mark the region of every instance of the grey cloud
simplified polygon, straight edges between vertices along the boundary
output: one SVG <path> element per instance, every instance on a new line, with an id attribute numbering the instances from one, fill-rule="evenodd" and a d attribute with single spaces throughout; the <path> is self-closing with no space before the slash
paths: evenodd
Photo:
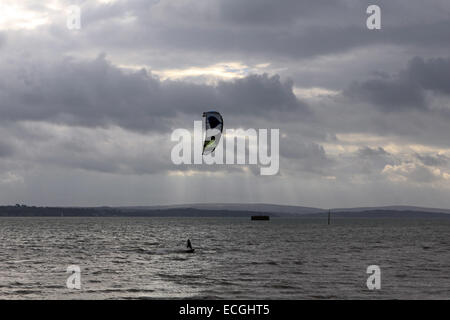
<path id="1" fill-rule="evenodd" d="M 417 83 L 405 78 L 401 77 L 393 80 L 379 79 L 373 79 L 362 82 L 354 82 L 349 88 L 345 90 L 344 94 L 356 100 L 372 103 L 384 111 L 398 111 L 415 109 L 422 110 L 426 109 L 425 97 L 422 89 Z"/>
<path id="2" fill-rule="evenodd" d="M 82 19 L 83 27 L 89 28 L 91 24 L 98 22 L 104 23 L 109 20 L 114 18 L 123 17 L 130 13 L 131 8 L 143 5 L 143 1 L 134 1 L 130 9 L 130 4 L 125 1 L 115 1 L 109 3 L 87 2 L 83 3 L 82 8 Z M 152 4 L 152 1 L 147 1 L 149 6 Z"/>
<path id="3" fill-rule="evenodd" d="M 381 147 L 375 148 L 371 148 L 366 146 L 359 149 L 353 154 L 348 155 L 344 154 L 340 160 L 341 165 L 348 161 L 348 165 L 344 165 L 345 172 L 353 174 L 361 174 L 371 178 L 371 179 L 375 178 L 383 169 L 388 164 L 392 165 L 401 163 L 401 160 L 392 155 L 382 148 Z"/>
<path id="4" fill-rule="evenodd" d="M 284 138 L 282 137 L 280 141 L 280 155 L 287 158 L 294 159 L 298 159 L 305 158 L 311 155 L 315 155 L 318 158 L 326 159 L 326 155 L 323 147 L 316 143 L 305 143 L 300 140 L 296 140 L 295 138 Z"/>
<path id="5" fill-rule="evenodd" d="M 306 104 L 298 100 L 293 92 L 293 82 L 289 80 L 282 82 L 278 75 L 270 77 L 266 74 L 261 75 L 251 75 L 245 78 L 236 80 L 232 82 L 221 82 L 217 87 L 219 99 L 226 102 L 235 112 L 246 112 L 257 113 L 265 110 L 270 111 L 281 111 L 300 112 L 304 113 L 308 111 Z"/>
<path id="6" fill-rule="evenodd" d="M 431 166 L 443 166 L 447 165 L 450 161 L 450 159 L 444 155 L 438 154 L 434 155 L 430 155 L 424 154 L 425 155 L 417 154 L 416 155 L 417 159 L 419 159 L 424 165 Z"/>
<path id="7" fill-rule="evenodd" d="M 404 175 L 406 176 L 410 179 L 415 182 L 422 183 L 429 183 L 440 180 L 442 178 L 439 176 L 437 176 L 433 174 L 430 168 L 423 166 L 416 166 L 412 171 Z"/>
<path id="8" fill-rule="evenodd" d="M 221 81 L 215 86 L 195 84 L 181 81 L 166 81 L 162 83 L 162 87 L 164 94 L 164 101 L 176 111 L 185 112 L 193 112 L 200 113 L 206 109 L 215 108 L 229 114 L 240 115 L 251 115 L 255 117 L 268 116 L 269 113 L 286 112 L 291 112 L 295 111 L 304 114 L 310 113 L 305 103 L 297 99 L 293 92 L 293 82 L 289 80 L 282 82 L 278 75 L 271 76 L 264 74 L 262 75 L 250 75 L 242 79 L 238 79 L 231 81 Z"/>
<path id="9" fill-rule="evenodd" d="M 409 64 L 406 74 L 412 79 L 414 79 L 425 89 L 430 90 L 449 95 L 450 93 L 450 58 L 434 58 L 426 60 L 420 57 L 415 57 Z"/>
<path id="10" fill-rule="evenodd" d="M 445 7 L 445 2 L 434 0 L 435 9 L 431 10 L 422 1 L 409 1 L 407 6 L 394 4 L 389 1 L 376 1 L 382 7 L 383 17 L 383 29 L 376 32 L 368 31 L 365 24 L 367 7 L 372 1 L 291 1 L 275 2 L 266 0 L 262 1 L 226 1 L 215 2 L 189 1 L 175 5 L 162 2 L 152 6 L 140 1 L 132 4 L 130 10 L 138 19 L 136 24 L 124 25 L 114 21 L 105 25 L 101 19 L 88 36 L 91 41 L 99 42 L 103 45 L 143 47 L 147 42 L 160 49 L 183 53 L 198 51 L 230 56 L 240 53 L 250 53 L 254 56 L 273 58 L 287 57 L 295 59 L 333 53 L 345 52 L 351 49 L 379 45 L 400 45 L 442 47 L 450 43 L 450 35 L 446 31 L 450 26 L 445 11 L 437 9 L 439 4 Z M 416 19 L 405 19 L 406 23 L 397 21 L 398 15 L 404 15 L 405 9 L 409 13 L 423 11 L 424 15 L 411 15 Z M 111 11 L 110 7 L 99 7 L 90 10 Z M 102 13 L 90 14 L 102 18 Z M 114 37 L 108 36 L 104 34 L 114 34 Z"/>
<path id="11" fill-rule="evenodd" d="M 245 61 L 271 61 L 285 66 L 287 57 L 291 62 L 304 58 L 347 52 L 356 48 L 368 48 L 385 45 L 440 49 L 448 48 L 450 41 L 447 1 L 433 0 L 426 3 L 418 0 L 398 3 L 377 0 L 382 9 L 382 30 L 374 32 L 367 30 L 365 23 L 367 6 L 373 1 L 324 1 L 289 0 L 280 2 L 268 1 L 243 1 L 231 0 L 203 1 L 195 0 L 178 2 L 137 0 L 139 1 L 120 1 L 104 4 L 82 1 L 83 30 L 75 36 L 66 29 L 63 19 L 59 16 L 49 28 L 45 27 L 35 32 L 14 33 L 14 42 L 33 45 L 35 52 L 40 46 L 45 52 L 49 47 L 67 51 L 91 51 L 94 47 L 128 57 L 132 54 L 136 60 L 149 65 L 182 66 L 189 60 L 197 64 L 212 64 L 216 62 L 237 59 Z M 125 22 L 126 17 L 134 17 Z M 64 1 L 68 5 L 74 3 Z M 35 37 L 41 37 L 37 42 Z"/>
<path id="12" fill-rule="evenodd" d="M 324 173 L 329 171 L 329 170 L 334 163 L 334 160 L 327 156 L 323 146 L 314 142 L 304 142 L 300 139 L 293 137 L 288 137 L 286 138 L 280 137 L 280 156 L 285 159 L 281 159 L 281 172 L 283 172 L 286 167 L 290 170 L 299 170 L 312 173 L 326 174 Z"/>
<path id="13" fill-rule="evenodd" d="M 4 158 L 12 156 L 14 153 L 14 146 L 4 141 L 1 141 L 0 139 L 0 158 Z"/>
<path id="14" fill-rule="evenodd" d="M 409 49 L 399 51 L 398 55 L 410 57 L 407 52 L 445 50 L 450 42 L 450 35 L 447 31 L 450 27 L 446 11 L 449 7 L 447 1 L 433 0 L 426 3 L 417 0 L 398 3 L 390 1 L 376 1 L 382 8 L 383 30 L 370 32 L 365 26 L 366 10 L 371 1 L 308 1 L 304 0 L 275 2 L 271 1 L 201 1 L 197 0 L 176 2 L 139 0 L 135 1 L 118 1 L 101 5 L 96 2 L 82 1 L 83 30 L 77 33 L 67 31 L 63 20 L 55 20 L 50 27 L 43 27 L 35 32 L 14 32 L 11 41 L 22 46 L 31 45 L 34 52 L 53 50 L 90 56 L 95 49 L 114 53 L 114 58 L 126 64 L 145 64 L 157 69 L 166 68 L 177 68 L 196 65 L 208 65 L 225 61 L 239 61 L 249 64 L 269 62 L 276 68 L 288 67 L 283 73 L 295 78 L 297 83 L 311 79 L 315 86 L 328 86 L 334 77 L 320 69 L 311 74 L 301 75 L 289 74 L 292 66 L 298 64 L 303 66 L 308 63 L 307 59 L 341 53 L 349 53 L 356 49 L 364 49 L 362 55 L 369 56 L 382 50 L 391 51 L 392 47 Z M 347 77 L 339 77 L 339 83 L 345 84 L 352 80 Z M 374 67 L 368 62 L 366 66 L 358 67 L 366 70 Z M 125 23 L 125 17 L 135 17 Z M 298 82 L 299 77 L 306 79 Z M 73 4 L 66 0 L 66 5 Z"/>
<path id="15" fill-rule="evenodd" d="M 0 93 L 4 98 L 1 105 L 3 120 L 10 120 L 17 121 L 26 120 L 45 121 L 87 126 L 104 125 L 116 122 L 125 127 L 150 127 L 163 128 L 166 123 L 158 118 L 159 81 L 149 76 L 144 72 L 125 74 L 107 62 L 105 58 L 101 56 L 93 61 L 85 62 L 76 62 L 70 59 L 56 61 L 52 64 L 24 66 L 18 70 L 13 70 L 8 83 L 3 83 L 0 87 Z M 153 118 L 147 106 L 153 102 Z"/>
<path id="16" fill-rule="evenodd" d="M 0 49 L 5 46 L 6 42 L 6 34 L 2 32 L 0 32 Z"/>
<path id="17" fill-rule="evenodd" d="M 425 110 L 430 109 L 426 96 L 426 90 L 448 95 L 450 94 L 450 59 L 438 58 L 426 60 L 420 57 L 416 57 L 408 63 L 407 69 L 402 70 L 396 75 L 389 77 L 384 74 L 381 78 L 368 80 L 361 82 L 355 82 L 348 88 L 344 91 L 344 95 L 357 100 L 371 103 L 384 111 Z"/>
<path id="18" fill-rule="evenodd" d="M 64 168 L 68 170 L 79 170 L 102 173 L 124 175 L 145 175 L 161 173 L 177 167 L 170 160 L 171 143 L 169 135 L 162 135 L 134 133 L 117 128 L 100 129 L 96 128 L 66 127 L 61 131 L 61 127 L 47 124 L 40 124 L 38 130 L 46 133 L 48 137 L 34 140 L 31 145 L 24 136 L 14 135 L 18 151 L 11 157 L 18 162 L 32 168 L 37 167 Z M 24 128 L 28 132 L 31 128 Z"/>
<path id="19" fill-rule="evenodd" d="M 360 148 L 358 151 L 358 155 L 362 157 L 366 157 L 383 156 L 389 155 L 389 153 L 385 151 L 382 147 L 375 148 L 371 148 L 366 146 L 367 147 Z"/>
<path id="20" fill-rule="evenodd" d="M 47 205 L 62 202 L 69 205 L 176 202 L 191 201 L 266 201 L 323 206 L 349 206 L 404 201 L 410 204 L 449 206 L 446 156 L 439 154 L 402 155 L 389 153 L 364 139 L 397 145 L 420 144 L 436 149 L 447 149 L 450 142 L 448 118 L 435 110 L 449 106 L 449 59 L 445 58 L 450 48 L 449 0 L 371 1 L 348 0 L 336 1 L 239 1 L 235 0 L 133 1 L 118 0 L 108 4 L 90 1 L 65 1 L 63 5 L 82 4 L 82 31 L 67 31 L 64 14 L 49 10 L 51 23 L 32 30 L 10 30 L 0 32 L 0 91 L 1 133 L 7 146 L 0 145 L 0 195 L 3 201 L 16 201 L 17 197 Z M 213 107 L 224 113 L 227 127 L 279 128 L 293 139 L 281 140 L 280 177 L 255 177 L 239 166 L 173 166 L 169 160 L 170 144 L 158 134 L 175 127 L 191 127 L 204 111 Z M 144 66 L 163 73 L 167 69 L 190 68 L 218 63 L 237 62 L 254 70 L 267 70 L 268 74 L 261 73 L 236 80 L 209 84 L 202 80 L 162 81 L 148 71 L 128 71 L 117 66 Z M 382 11 L 382 31 L 368 31 L 365 25 L 366 9 L 369 4 L 380 4 Z M 315 87 L 337 91 L 346 88 L 345 94 L 299 99 L 292 93 Z M 166 173 L 172 171 L 199 170 L 199 175 L 180 177 Z M 439 178 L 437 169 L 441 169 L 442 190 L 428 184 Z M 226 173 L 215 180 L 205 176 L 204 171 Z M 40 11 L 49 9 L 40 1 L 27 1 Z M 340 139 L 340 134 L 355 134 L 356 141 Z M 109 61 L 103 56 L 92 59 L 100 51 L 108 52 Z M 211 191 L 206 196 L 203 191 L 206 179 Z M 259 168 L 251 166 L 249 170 L 258 176 Z M 347 151 L 346 147 L 362 147 L 354 152 Z M 381 174 L 387 164 L 391 171 Z M 415 55 L 422 57 L 404 63 Z M 271 64 L 267 67 L 255 67 L 263 63 Z M 62 56 L 77 56 L 63 61 Z M 85 136 L 78 130 L 91 132 Z M 144 140 L 136 146 L 136 139 Z"/>
<path id="21" fill-rule="evenodd" d="M 326 12 L 330 13 L 337 9 L 342 8 L 346 4 L 340 1 L 315 0 L 317 1 L 286 0 L 281 3 L 269 0 L 251 0 L 247 1 L 235 0 L 219 1 L 220 15 L 225 21 L 229 21 L 234 23 L 249 24 L 265 24 L 269 23 L 274 24 L 290 24 L 301 18 L 315 14 Z"/>
<path id="22" fill-rule="evenodd" d="M 392 165 L 396 164 L 401 163 L 401 160 L 387 152 L 381 147 L 375 148 L 371 148 L 366 146 L 366 147 L 361 148 L 356 152 L 356 156 L 351 162 L 353 172 L 360 173 L 368 175 L 375 174 L 379 174 L 384 167 L 389 164 Z"/>
<path id="23" fill-rule="evenodd" d="M 302 115 L 310 113 L 307 106 L 296 98 L 293 92 L 293 84 L 291 80 L 282 81 L 278 75 L 254 75 L 228 82 L 220 81 L 217 85 L 197 84 L 180 81 L 162 81 L 143 70 L 135 72 L 126 72 L 118 68 L 106 60 L 106 56 L 102 55 L 91 61 L 79 61 L 68 58 L 61 61 L 47 62 L 43 64 L 36 62 L 14 69 L 7 69 L 3 74 L 9 81 L 0 82 L 2 120 L 20 121 L 25 120 L 43 121 L 85 126 L 104 126 L 115 124 L 131 130 L 166 130 L 171 127 L 171 122 L 179 113 L 200 115 L 204 111 L 214 108 L 228 115 L 250 115 L 254 117 L 269 117 L 273 113 L 296 112 Z"/>

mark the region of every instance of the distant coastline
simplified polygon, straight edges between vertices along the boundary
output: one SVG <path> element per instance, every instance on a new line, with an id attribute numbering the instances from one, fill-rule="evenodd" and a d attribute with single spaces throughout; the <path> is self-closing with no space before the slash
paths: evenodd
<path id="1" fill-rule="evenodd" d="M 246 217 L 250 218 L 253 215 L 266 215 L 272 217 L 297 218 L 321 218 L 326 219 L 328 214 L 328 210 L 318 208 L 256 204 L 231 204 L 228 206 L 224 204 L 206 204 L 204 205 L 188 205 L 144 207 L 44 207 L 20 205 L 10 206 L 0 206 L 0 217 Z M 400 206 L 392 206 L 388 207 L 373 207 L 338 209 L 331 209 L 331 219 L 342 218 L 450 218 L 450 210 L 446 209 L 425 208 Z"/>

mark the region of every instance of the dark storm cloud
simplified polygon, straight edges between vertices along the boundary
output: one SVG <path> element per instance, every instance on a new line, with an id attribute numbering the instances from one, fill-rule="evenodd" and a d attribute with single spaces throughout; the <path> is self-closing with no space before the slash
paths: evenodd
<path id="1" fill-rule="evenodd" d="M 357 100 L 371 103 L 384 111 L 391 111 L 420 110 L 424 111 L 430 109 L 426 96 L 427 90 L 441 94 L 450 95 L 450 59 L 438 58 L 426 60 L 420 57 L 414 57 L 408 64 L 406 69 L 391 77 L 384 75 L 377 79 L 372 79 L 361 82 L 354 82 L 349 88 L 344 91 L 344 95 Z"/>
<path id="2" fill-rule="evenodd" d="M 206 110 L 213 108 L 229 115 L 260 117 L 269 117 L 275 113 L 293 112 L 304 114 L 309 112 L 307 106 L 296 98 L 293 92 L 293 82 L 289 80 L 283 81 L 276 75 L 252 75 L 228 82 L 220 81 L 217 85 L 197 84 L 181 81 L 162 81 L 143 70 L 134 72 L 125 72 L 109 62 L 102 55 L 92 61 L 78 61 L 71 59 L 44 64 L 37 63 L 7 70 L 10 74 L 2 73 L 9 80 L 0 84 L 2 120 L 20 121 L 25 120 L 33 120 L 84 126 L 106 126 L 112 123 L 131 130 L 166 130 L 170 128 L 171 122 L 179 113 L 200 115 Z"/>

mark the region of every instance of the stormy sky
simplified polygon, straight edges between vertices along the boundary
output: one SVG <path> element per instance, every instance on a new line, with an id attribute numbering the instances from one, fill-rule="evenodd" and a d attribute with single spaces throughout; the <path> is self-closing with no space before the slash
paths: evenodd
<path id="1" fill-rule="evenodd" d="M 324 207 L 342 207 L 402 204 L 450 208 L 450 174 L 450 2 L 446 0 L 328 0 L 154 0 L 56 0 L 46 1 L 1 1 L 0 11 L 0 204 L 85 206 L 108 205 L 148 205 L 207 202 L 259 202 Z M 177 128 L 193 129 L 193 120 L 201 120 L 202 111 L 219 110 L 225 118 L 225 128 L 280 128 L 280 173 L 274 176 L 260 176 L 253 166 L 175 166 L 170 159 L 172 131 Z M 381 7 L 381 30 L 368 30 L 366 9 L 371 3 Z M 68 8 L 72 5 L 81 7 L 81 30 L 67 29 Z"/>

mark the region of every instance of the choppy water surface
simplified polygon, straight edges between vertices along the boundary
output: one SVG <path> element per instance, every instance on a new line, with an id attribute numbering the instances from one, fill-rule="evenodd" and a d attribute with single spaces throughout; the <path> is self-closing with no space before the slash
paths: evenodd
<path id="1" fill-rule="evenodd" d="M 236 218 L 0 218 L 0 299 L 99 299 L 122 298 L 224 298 L 283 299 L 375 298 L 392 299 L 419 298 L 428 299 L 450 299 L 450 219 L 444 220 L 336 220 L 329 227 L 324 221 L 303 219 L 273 219 L 269 221 L 253 221 Z M 374 264 L 381 267 L 381 291 L 369 291 L 366 286 L 366 267 Z M 82 290 L 71 290 L 66 287 L 67 265 L 80 265 Z M 187 237 L 191 239 L 196 252 L 190 255 L 183 252 Z"/>

